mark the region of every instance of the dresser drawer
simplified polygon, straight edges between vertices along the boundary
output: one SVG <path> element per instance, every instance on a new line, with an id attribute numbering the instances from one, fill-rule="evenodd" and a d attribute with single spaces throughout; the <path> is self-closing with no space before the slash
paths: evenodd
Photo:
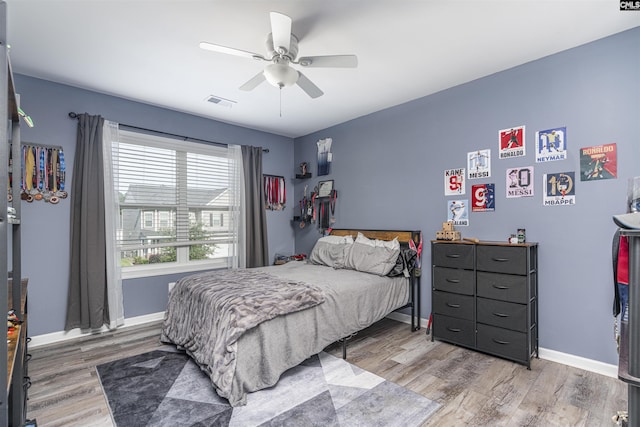
<path id="1" fill-rule="evenodd" d="M 443 291 L 469 295 L 473 295 L 475 290 L 475 272 L 471 270 L 465 270 L 452 268 L 438 267 L 434 267 L 432 281 L 434 289 Z"/>
<path id="2" fill-rule="evenodd" d="M 527 248 L 520 246 L 479 245 L 477 248 L 477 262 L 476 266 L 477 270 L 501 273 L 527 275 Z"/>
<path id="3" fill-rule="evenodd" d="M 433 325 L 433 333 L 435 338 L 444 340 L 469 347 L 474 347 L 475 343 L 475 330 L 473 321 L 456 318 L 437 314 L 434 314 Z"/>
<path id="4" fill-rule="evenodd" d="M 477 274 L 477 296 L 519 303 L 527 303 L 528 296 L 527 291 L 528 277 L 524 276 L 511 275 L 478 271 Z"/>
<path id="5" fill-rule="evenodd" d="M 447 292 L 435 291 L 433 293 L 433 311 L 436 313 L 467 320 L 473 320 L 474 316 L 474 300 L 473 296 L 450 293 Z"/>
<path id="6" fill-rule="evenodd" d="M 530 356 L 527 350 L 526 333 L 517 332 L 486 325 L 477 324 L 477 349 L 483 351 L 510 359 L 520 361 L 528 361 Z"/>
<path id="7" fill-rule="evenodd" d="M 526 332 L 527 328 L 527 305 L 494 300 L 481 298 L 477 298 L 477 322 L 517 331 Z"/>
<path id="8" fill-rule="evenodd" d="M 474 245 L 466 244 L 433 243 L 432 248 L 432 256 L 433 264 L 438 266 L 467 269 L 474 269 Z"/>

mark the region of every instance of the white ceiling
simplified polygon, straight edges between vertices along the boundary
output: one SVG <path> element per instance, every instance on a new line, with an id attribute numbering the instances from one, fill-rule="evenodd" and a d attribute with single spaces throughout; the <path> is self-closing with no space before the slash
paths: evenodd
<path id="1" fill-rule="evenodd" d="M 210 0 L 206 1 L 108 0 L 8 0 L 8 38 L 14 72 L 286 136 L 297 137 L 574 47 L 640 25 L 640 12 L 620 11 L 618 0 L 469 0 L 294 0 L 282 1 Z M 297 86 L 280 90 L 265 82 L 249 93 L 237 88 L 262 70 L 267 63 L 199 49 L 198 43 L 205 41 L 265 55 L 265 41 L 270 29 L 269 11 L 278 11 L 293 18 L 292 32 L 299 38 L 299 56 L 357 54 L 359 63 L 356 69 L 305 68 L 304 72 L 325 94 L 312 100 Z M 210 94 L 235 101 L 232 108 L 224 108 L 204 101 Z"/>

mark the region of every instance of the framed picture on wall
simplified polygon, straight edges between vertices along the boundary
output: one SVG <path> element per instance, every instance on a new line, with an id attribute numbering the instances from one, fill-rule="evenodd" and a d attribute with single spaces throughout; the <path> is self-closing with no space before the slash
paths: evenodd
<path id="1" fill-rule="evenodd" d="M 318 193 L 317 197 L 320 198 L 326 197 L 330 197 L 333 190 L 334 185 L 334 181 L 332 180 L 326 180 L 324 181 L 320 181 L 318 187 Z"/>

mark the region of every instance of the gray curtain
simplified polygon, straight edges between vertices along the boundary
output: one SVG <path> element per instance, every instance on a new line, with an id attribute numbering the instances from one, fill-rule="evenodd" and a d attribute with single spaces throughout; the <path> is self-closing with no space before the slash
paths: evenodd
<path id="1" fill-rule="evenodd" d="M 246 268 L 259 267 L 269 265 L 269 261 L 266 219 L 264 196 L 262 166 L 262 147 L 242 146 L 242 154 L 244 175 L 245 189 L 246 222 L 245 227 L 246 235 Z"/>
<path id="2" fill-rule="evenodd" d="M 67 302 L 67 313 L 65 327 L 67 331 L 75 328 L 90 329 L 97 329 L 109 323 L 109 315 L 107 293 L 107 280 L 104 202 L 103 145 L 103 117 L 79 113 L 76 147 L 70 196 L 71 204 L 70 278 Z"/>

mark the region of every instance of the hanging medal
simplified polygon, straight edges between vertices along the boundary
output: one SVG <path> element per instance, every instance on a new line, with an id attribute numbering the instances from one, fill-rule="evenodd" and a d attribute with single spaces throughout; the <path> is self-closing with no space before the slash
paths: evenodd
<path id="1" fill-rule="evenodd" d="M 333 189 L 330 195 L 330 214 L 331 212 L 330 224 L 334 224 L 336 220 L 335 219 L 335 210 L 337 198 L 337 191 Z"/>
<path id="2" fill-rule="evenodd" d="M 27 147 L 22 145 L 21 150 L 21 175 L 20 173 L 21 179 L 20 185 L 21 187 L 21 200 L 26 200 L 27 198 L 26 187 L 26 181 L 25 177 L 26 173 L 26 151 Z"/>
<path id="3" fill-rule="evenodd" d="M 12 194 L 13 182 L 13 164 L 12 153 L 11 144 L 10 146 L 9 153 L 8 174 L 8 179 L 7 198 L 8 202 L 12 202 L 13 198 Z"/>
<path id="4" fill-rule="evenodd" d="M 35 200 L 43 200 L 43 191 L 45 171 L 45 148 L 38 147 L 36 151 L 38 164 L 36 176 L 37 192 L 34 196 Z"/>
<path id="5" fill-rule="evenodd" d="M 33 151 L 33 147 L 26 147 L 25 170 L 24 176 L 25 182 L 25 200 L 29 203 L 33 201 L 33 197 L 32 192 L 35 191 L 33 187 L 35 170 L 35 160 Z"/>
<path id="6" fill-rule="evenodd" d="M 52 187 L 51 189 L 52 195 L 49 200 L 50 203 L 55 204 L 59 203 L 59 199 L 56 195 L 58 190 L 59 170 L 59 163 L 58 150 L 54 148 L 52 151 L 52 159 L 51 163 L 52 167 L 52 174 L 53 178 L 51 183 Z"/>
<path id="7" fill-rule="evenodd" d="M 60 148 L 58 152 L 59 166 L 59 190 L 57 196 L 63 199 L 67 198 L 68 194 L 65 190 L 65 181 L 66 169 L 63 150 Z"/>

